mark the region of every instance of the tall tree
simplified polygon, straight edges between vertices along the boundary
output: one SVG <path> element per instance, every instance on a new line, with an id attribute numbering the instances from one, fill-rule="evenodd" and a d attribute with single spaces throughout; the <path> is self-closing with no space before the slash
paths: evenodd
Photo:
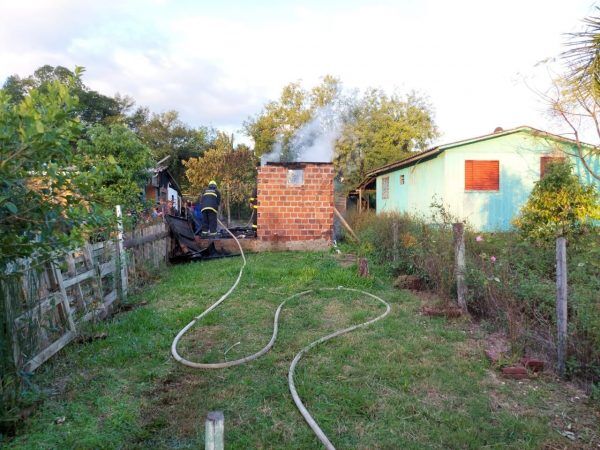
<path id="1" fill-rule="evenodd" d="M 261 113 L 245 122 L 244 127 L 247 135 L 254 139 L 254 151 L 257 156 L 270 153 L 277 142 L 281 146 L 282 159 L 287 159 L 291 152 L 291 146 L 294 135 L 299 129 L 313 118 L 317 109 L 330 105 L 341 100 L 342 89 L 340 80 L 332 76 L 328 75 L 323 78 L 321 83 L 310 90 L 305 90 L 299 82 L 290 83 L 283 88 L 279 100 L 268 102 Z"/>
<path id="2" fill-rule="evenodd" d="M 403 97 L 397 94 L 388 95 L 379 89 L 370 89 L 354 103 L 350 117 L 344 127 L 336 148 L 334 162 L 337 169 L 341 172 L 348 187 L 354 186 L 362 180 L 367 172 L 382 165 L 398 160 L 409 155 L 416 150 L 423 150 L 438 134 L 431 108 L 423 98 L 414 93 Z"/>
<path id="3" fill-rule="evenodd" d="M 581 31 L 568 34 L 569 40 L 566 44 L 568 48 L 563 54 L 564 61 L 567 63 L 569 70 L 567 78 L 584 86 L 587 91 L 595 96 L 600 95 L 600 16 L 594 15 L 584 19 L 585 28 Z M 600 13 L 600 7 L 595 7 L 596 14 Z"/>
<path id="4" fill-rule="evenodd" d="M 192 128 L 182 122 L 177 111 L 169 111 L 159 114 L 151 114 L 147 108 L 138 108 L 127 120 L 130 127 L 135 131 L 142 141 L 151 148 L 153 156 L 156 161 L 160 160 L 167 156 L 171 156 L 169 163 L 171 172 L 180 185 L 185 185 L 184 169 L 183 161 L 201 156 L 210 145 L 214 137 L 214 131 L 206 127 Z"/>
<path id="5" fill-rule="evenodd" d="M 65 67 L 45 65 L 34 71 L 32 75 L 21 79 L 18 75 L 8 76 L 2 88 L 9 95 L 11 103 L 16 104 L 21 102 L 30 90 L 35 89 L 41 92 L 46 92 L 52 82 L 57 81 L 69 86 L 72 95 L 78 97 L 77 108 L 77 114 L 81 120 L 87 123 L 97 123 L 116 118 L 125 113 L 128 108 L 132 106 L 132 100 L 127 97 L 115 96 L 114 98 L 99 93 L 86 86 L 81 79 L 81 75 L 84 71 L 83 67 L 78 69 L 79 76 L 75 77 L 73 72 Z"/>
<path id="6" fill-rule="evenodd" d="M 223 196 L 223 206 L 227 215 L 228 222 L 230 222 L 232 206 L 246 203 L 256 185 L 256 171 L 257 159 L 253 152 L 248 146 L 241 144 L 234 146 L 233 136 L 229 136 L 223 132 L 219 132 L 211 148 L 198 158 L 191 158 L 184 162 L 186 169 L 186 175 L 194 191 L 201 193 L 212 179 L 216 181 Z"/>
<path id="7" fill-rule="evenodd" d="M 580 164 L 594 180 L 600 180 L 600 29 L 600 17 L 594 16 L 584 19 L 585 28 L 579 32 L 569 34 L 569 39 L 566 44 L 568 49 L 562 54 L 563 60 L 567 65 L 567 72 L 553 80 L 551 88 L 545 93 L 540 93 L 541 97 L 547 102 L 550 114 L 566 125 L 576 143 L 574 151 L 569 153 L 579 160 Z M 581 142 L 581 136 L 594 141 L 591 146 Z M 596 7 L 596 13 L 600 12 L 600 8 Z"/>
<path id="8" fill-rule="evenodd" d="M 326 75 L 320 84 L 309 90 L 304 89 L 299 83 L 292 83 L 284 87 L 279 100 L 269 102 L 261 113 L 245 123 L 246 132 L 255 142 L 254 152 L 259 156 L 276 150 L 280 151 L 282 160 L 292 159 L 299 150 L 297 146 L 310 145 L 319 139 L 318 133 L 328 133 L 334 137 L 333 161 L 347 188 L 355 186 L 369 170 L 403 157 L 428 145 L 438 134 L 433 118 L 432 109 L 425 99 L 414 93 L 404 96 L 397 94 L 389 95 L 378 89 L 368 89 L 362 96 L 355 92 L 345 92 L 339 79 Z M 311 127 L 315 120 L 333 123 Z"/>

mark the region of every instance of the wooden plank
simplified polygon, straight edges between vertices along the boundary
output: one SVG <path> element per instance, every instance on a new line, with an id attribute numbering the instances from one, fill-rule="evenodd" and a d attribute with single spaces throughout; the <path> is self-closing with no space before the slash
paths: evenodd
<path id="1" fill-rule="evenodd" d="M 95 271 L 96 270 L 92 269 L 75 276 L 75 277 L 64 280 L 64 287 L 67 288 L 71 287 L 76 284 L 80 283 L 90 278 L 94 278 L 95 276 Z"/>
<path id="2" fill-rule="evenodd" d="M 32 372 L 36 369 L 47 360 L 64 347 L 75 338 L 76 334 L 74 331 L 69 331 L 53 343 L 24 364 L 23 368 L 25 372 Z"/>
<path id="3" fill-rule="evenodd" d="M 76 328 L 72 313 L 69 302 L 68 296 L 67 296 L 63 278 L 60 269 L 54 264 L 52 264 L 53 273 L 58 286 L 65 314 L 66 314 L 70 330 L 74 333 L 76 332 Z"/>
<path id="4" fill-rule="evenodd" d="M 57 304 L 61 303 L 61 296 L 60 292 L 55 292 L 48 295 L 47 297 L 39 299 L 39 303 L 32 309 L 21 314 L 17 317 L 14 320 L 15 325 L 19 328 L 23 326 L 22 322 L 31 319 L 35 314 L 39 314 L 41 316 L 50 309 L 54 308 Z"/>
<path id="5" fill-rule="evenodd" d="M 92 249 L 92 250 L 97 251 L 95 250 L 103 249 L 105 245 L 105 241 L 100 241 L 102 242 L 99 242 L 91 244 L 90 245 Z"/>
<path id="6" fill-rule="evenodd" d="M 209 412 L 205 423 L 205 450 L 224 450 L 224 415 L 222 411 Z"/>
<path id="7" fill-rule="evenodd" d="M 115 260 L 110 260 L 109 262 L 103 263 L 99 265 L 99 273 L 100 277 L 104 277 L 109 274 L 115 271 L 116 267 Z"/>
<path id="8" fill-rule="evenodd" d="M 166 238 L 168 235 L 168 231 L 161 231 L 163 232 L 151 233 L 147 233 L 141 237 L 133 238 L 128 239 L 123 242 L 124 247 L 128 249 L 138 247 L 159 240 Z"/>
<path id="9" fill-rule="evenodd" d="M 556 304 L 557 326 L 557 355 L 559 376 L 564 377 L 565 373 L 566 359 L 567 337 L 567 274 L 566 249 L 566 237 L 558 237 L 556 240 Z"/>
<path id="10" fill-rule="evenodd" d="M 467 311 L 467 306 L 466 302 L 467 290 L 465 279 L 466 265 L 465 258 L 464 223 L 453 223 L 454 242 L 455 264 L 455 275 L 457 287 L 457 302 L 459 307 L 466 313 Z"/>
<path id="11" fill-rule="evenodd" d="M 120 204 L 116 206 L 117 222 L 117 254 L 119 259 L 120 273 L 121 290 L 122 296 L 122 301 L 126 301 L 128 285 L 127 272 L 126 258 L 124 246 L 123 230 L 123 226 L 121 210 Z"/>

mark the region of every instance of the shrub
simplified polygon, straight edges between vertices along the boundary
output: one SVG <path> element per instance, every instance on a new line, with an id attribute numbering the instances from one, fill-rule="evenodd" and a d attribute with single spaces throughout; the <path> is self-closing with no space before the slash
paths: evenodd
<path id="1" fill-rule="evenodd" d="M 507 331 L 513 347 L 518 352 L 545 353 L 549 362 L 555 360 L 555 260 L 554 249 L 539 243 L 525 241 L 518 233 L 476 233 L 466 229 L 465 240 L 467 266 L 468 306 L 472 313 Z M 350 222 L 362 241 L 358 251 L 385 266 L 391 274 L 415 274 L 422 278 L 430 289 L 448 300 L 455 296 L 453 239 L 450 223 L 453 219 L 440 206 L 437 216 L 428 223 L 424 220 L 398 214 L 380 214 L 366 213 L 351 215 Z M 570 240 L 568 256 L 569 278 L 569 337 L 570 375 L 592 382 L 600 380 L 600 232 L 593 230 Z"/>

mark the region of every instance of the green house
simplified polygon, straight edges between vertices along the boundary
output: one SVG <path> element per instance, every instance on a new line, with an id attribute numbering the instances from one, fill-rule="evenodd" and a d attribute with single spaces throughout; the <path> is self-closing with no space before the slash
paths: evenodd
<path id="1" fill-rule="evenodd" d="M 452 215 L 470 224 L 476 231 L 505 231 L 511 228 L 511 222 L 527 199 L 535 183 L 543 175 L 546 165 L 556 158 L 567 158 L 571 160 L 577 173 L 584 182 L 600 185 L 586 169 L 577 155 L 577 143 L 570 139 L 525 126 L 507 130 L 498 129 L 491 134 L 438 146 L 371 171 L 358 189 L 359 193 L 365 189 L 376 188 L 376 213 L 399 212 L 429 218 L 432 213 L 432 203 L 443 204 Z M 596 172 L 600 173 L 600 159 L 597 154 L 586 158 L 587 162 Z"/>

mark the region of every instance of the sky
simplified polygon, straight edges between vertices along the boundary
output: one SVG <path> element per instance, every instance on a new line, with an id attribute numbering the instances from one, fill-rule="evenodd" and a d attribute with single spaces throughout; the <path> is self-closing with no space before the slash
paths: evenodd
<path id="1" fill-rule="evenodd" d="M 539 62 L 557 56 L 565 49 L 566 33 L 582 30 L 582 19 L 594 13 L 594 2 L 589 0 L 425 0 L 369 1 L 347 0 L 294 1 L 160 0 L 0 0 L 0 84 L 11 74 L 27 76 L 43 64 L 85 67 L 84 84 L 107 95 L 128 95 L 154 112 L 177 110 L 182 120 L 192 126 L 212 126 L 237 135 L 239 141 L 248 142 L 242 131 L 244 121 L 260 112 L 266 101 L 277 99 L 284 85 L 299 80 L 309 89 L 328 73 L 339 78 L 347 89 L 374 87 L 401 94 L 416 91 L 430 101 L 440 133 L 439 144 L 491 133 L 498 125 L 505 129 L 526 125 L 561 134 L 564 130 L 546 114 L 547 107 L 535 91 L 547 89 L 550 77 L 547 68 Z"/>

